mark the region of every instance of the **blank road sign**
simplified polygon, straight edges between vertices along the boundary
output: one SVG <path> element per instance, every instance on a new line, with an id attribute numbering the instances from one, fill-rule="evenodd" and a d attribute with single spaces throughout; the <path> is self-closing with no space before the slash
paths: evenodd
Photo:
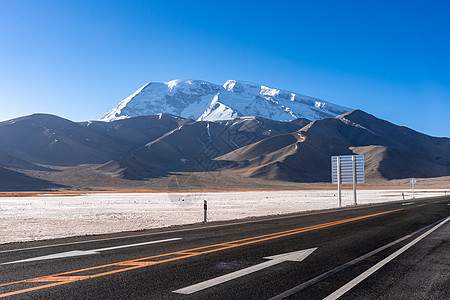
<path id="1" fill-rule="evenodd" d="M 343 156 L 331 156 L 332 172 L 332 183 L 338 184 L 338 173 L 337 158 L 340 157 L 340 161 L 341 169 L 340 167 L 341 177 L 341 183 L 353 183 L 353 161 L 352 157 L 354 156 L 356 160 L 356 183 L 365 183 L 364 166 L 364 155 L 347 155 Z"/>

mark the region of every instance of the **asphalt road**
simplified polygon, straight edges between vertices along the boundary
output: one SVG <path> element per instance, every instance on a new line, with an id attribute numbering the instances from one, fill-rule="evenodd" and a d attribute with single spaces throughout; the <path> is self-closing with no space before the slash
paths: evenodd
<path id="1" fill-rule="evenodd" d="M 333 210 L 228 222 L 201 224 L 155 230 L 24 243 L 0 245 L 0 298 L 21 299 L 281 299 L 407 299 L 415 298 L 449 299 L 450 273 L 450 196 L 374 205 L 349 207 Z"/>

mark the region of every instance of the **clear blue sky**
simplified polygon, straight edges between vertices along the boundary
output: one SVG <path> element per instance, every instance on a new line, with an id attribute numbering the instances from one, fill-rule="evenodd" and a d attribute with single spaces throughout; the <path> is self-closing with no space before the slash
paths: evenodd
<path id="1" fill-rule="evenodd" d="M 199 79 L 221 84 L 230 79 L 250 81 L 323 99 L 348 107 L 361 109 L 376 116 L 430 135 L 450 137 L 450 1 L 180 1 L 46 1 L 0 0 L 0 121 L 38 112 L 52 113 L 75 121 L 97 119 L 145 83 L 183 78 Z"/>

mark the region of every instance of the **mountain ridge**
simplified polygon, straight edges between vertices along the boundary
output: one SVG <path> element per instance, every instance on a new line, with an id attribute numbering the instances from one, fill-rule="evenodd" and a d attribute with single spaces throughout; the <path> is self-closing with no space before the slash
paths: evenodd
<path id="1" fill-rule="evenodd" d="M 228 80 L 221 86 L 206 81 L 187 79 L 178 79 L 163 83 L 151 82 L 144 85 L 104 115 L 100 120 L 108 122 L 126 118 L 144 115 L 151 115 L 161 113 L 167 113 L 200 121 L 216 121 L 233 119 L 238 117 L 253 116 L 258 116 L 279 121 L 291 121 L 301 117 L 312 120 L 334 117 L 352 109 L 347 108 L 319 99 L 284 90 L 269 87 L 264 85 L 234 80 Z"/>
<path id="2" fill-rule="evenodd" d="M 260 117 L 245 117 L 220 121 L 197 121 L 168 114 L 161 114 L 128 118 L 107 122 L 100 121 L 74 122 L 53 115 L 37 114 L 0 122 L 0 179 L 4 176 L 0 190 L 31 189 L 75 188 L 88 189 L 96 187 L 132 187 L 141 188 L 156 185 L 163 189 L 172 189 L 180 182 L 186 187 L 215 185 L 220 188 L 227 185 L 252 186 L 256 183 L 260 186 L 279 186 L 288 183 L 330 183 L 330 155 L 365 154 L 366 176 L 368 182 L 386 182 L 414 177 L 421 178 L 433 178 L 450 176 L 450 139 L 432 137 L 401 126 L 396 125 L 359 110 L 355 110 L 335 117 L 317 120 L 297 119 L 290 121 L 277 121 Z"/>
<path id="3" fill-rule="evenodd" d="M 360 110 L 356 110 L 333 118 L 320 120 L 312 122 L 296 132 L 284 135 L 290 139 L 285 143 L 270 140 L 280 139 L 280 136 L 272 137 L 236 150 L 214 159 L 221 161 L 231 161 L 228 167 L 248 176 L 295 181 L 325 182 L 330 180 L 330 157 L 334 155 L 345 155 L 364 154 L 366 158 L 367 172 L 368 176 L 374 178 L 383 178 L 388 180 L 415 177 L 420 178 L 446 176 L 450 175 L 450 149 L 448 145 L 449 139 L 431 137 L 377 118 Z M 271 159 L 267 159 L 267 144 L 282 146 L 282 149 L 276 149 L 277 155 Z M 403 133 L 407 137 L 400 137 Z"/>

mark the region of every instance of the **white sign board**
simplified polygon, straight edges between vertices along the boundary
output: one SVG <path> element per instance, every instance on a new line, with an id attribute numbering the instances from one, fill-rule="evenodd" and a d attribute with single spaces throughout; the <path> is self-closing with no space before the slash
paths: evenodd
<path id="1" fill-rule="evenodd" d="M 365 183 L 364 164 L 364 155 L 346 155 L 344 156 L 331 156 L 332 174 L 332 183 L 337 184 L 338 182 L 338 157 L 340 158 L 340 167 L 341 185 L 346 183 L 353 184 L 353 157 L 355 157 L 356 171 L 356 183 Z"/>
<path id="2" fill-rule="evenodd" d="M 356 183 L 365 183 L 364 168 L 364 155 L 345 155 L 343 156 L 331 156 L 332 174 L 332 182 L 338 185 L 338 207 L 341 207 L 341 184 L 348 183 L 353 184 L 354 205 L 357 205 L 356 188 Z"/>

